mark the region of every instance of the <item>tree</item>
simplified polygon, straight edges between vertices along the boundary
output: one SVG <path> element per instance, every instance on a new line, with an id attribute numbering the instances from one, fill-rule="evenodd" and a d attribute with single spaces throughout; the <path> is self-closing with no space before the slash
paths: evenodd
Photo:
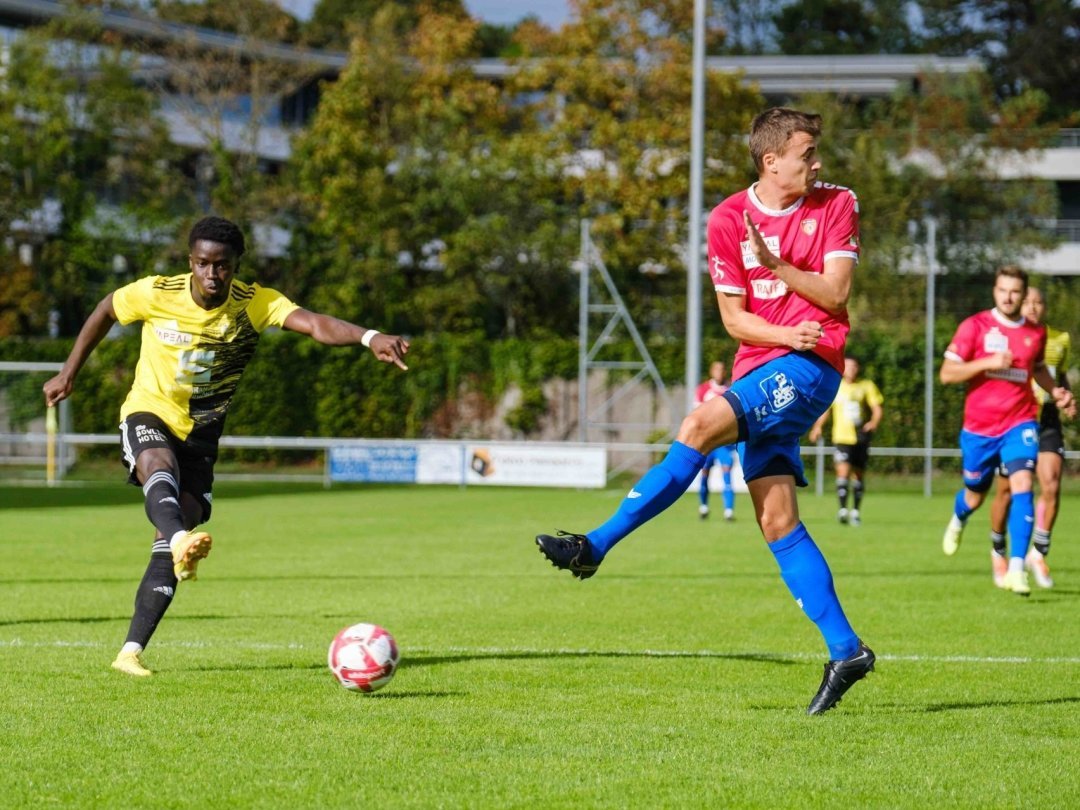
<path id="1" fill-rule="evenodd" d="M 1075 77 L 1080 74 L 1080 5 L 1072 0 L 922 0 L 918 4 L 926 34 L 926 48 L 945 54 L 977 54 L 987 61 L 996 93 L 1003 98 L 1020 95 L 1027 89 L 1042 90 L 1050 101 L 1044 113 L 1050 118 L 1076 123 L 1080 107 L 1080 88 Z"/>
<path id="2" fill-rule="evenodd" d="M 81 23 L 68 20 L 14 42 L 0 97 L 0 119 L 5 145 L 0 177 L 5 191 L 0 208 L 0 230 L 31 249 L 29 266 L 5 245 L 2 259 L 5 269 L 0 287 L 0 307 L 19 316 L 5 318 L 6 328 L 28 334 L 42 333 L 55 312 L 61 334 L 74 333 L 97 300 L 115 285 L 116 272 L 148 267 L 162 252 L 162 233 L 185 208 L 184 186 L 167 165 L 172 152 L 164 126 L 153 116 L 154 97 L 134 84 L 129 57 L 116 48 L 79 46 L 77 39 L 67 38 L 63 49 L 48 50 L 47 41 L 68 35 Z"/>
<path id="3" fill-rule="evenodd" d="M 401 13 L 393 15 L 398 34 L 404 34 L 415 29 L 419 22 L 421 15 L 427 11 L 459 18 L 467 16 L 462 0 L 320 0 L 315 6 L 312 16 L 304 28 L 305 39 L 314 46 L 333 49 L 346 50 L 354 33 L 372 20 L 383 7 L 392 6 Z"/>
<path id="4" fill-rule="evenodd" d="M 784 6 L 772 16 L 778 33 L 779 50 L 785 54 L 840 55 L 853 54 L 896 53 L 910 50 L 913 38 L 904 15 L 903 5 L 898 3 L 867 2 L 863 0 L 797 0 Z"/>
<path id="5" fill-rule="evenodd" d="M 297 145 L 297 185 L 305 196 L 302 244 L 309 262 L 314 249 L 319 283 L 316 300 L 333 297 L 332 309 L 404 332 L 424 330 L 479 331 L 494 335 L 573 322 L 562 309 L 571 282 L 558 238 L 562 230 L 544 155 L 531 152 L 523 131 L 534 125 L 513 108 L 513 96 L 505 87 L 475 76 L 468 61 L 476 46 L 476 21 L 426 10 L 415 30 L 402 34 L 401 10 L 389 5 L 357 29 L 348 66 L 334 85 L 328 87 L 312 126 Z"/>
<path id="6" fill-rule="evenodd" d="M 638 322 L 652 324 L 657 335 L 681 336 L 685 319 L 685 255 L 689 174 L 692 4 L 638 0 L 581 0 L 578 17 L 563 28 L 553 42 L 544 43 L 549 55 L 536 61 L 520 77 L 522 91 L 538 94 L 534 117 L 549 123 L 535 134 L 536 149 L 562 168 L 558 178 L 574 218 L 589 218 L 607 264 Z M 743 87 L 737 75 L 713 73 L 707 77 L 705 199 L 710 206 L 751 179 L 752 165 L 744 144 L 750 120 L 764 104 L 755 91 Z M 715 313 L 715 304 L 705 295 L 707 311 Z M 705 322 L 718 329 L 718 317 L 709 317 Z"/>

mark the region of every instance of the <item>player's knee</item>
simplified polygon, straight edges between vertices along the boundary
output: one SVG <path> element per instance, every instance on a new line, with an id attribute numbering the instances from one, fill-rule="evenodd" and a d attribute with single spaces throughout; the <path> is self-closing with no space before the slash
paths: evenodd
<path id="1" fill-rule="evenodd" d="M 798 517 L 789 514 L 773 511 L 763 511 L 758 517 L 759 527 L 766 541 L 771 543 L 789 534 L 798 524 Z"/>
<path id="2" fill-rule="evenodd" d="M 175 455 L 170 451 L 164 448 L 150 448 L 140 453 L 136 460 L 136 470 L 143 484 L 154 474 L 160 472 L 170 473 L 175 480 L 178 476 L 178 472 Z"/>
<path id="3" fill-rule="evenodd" d="M 711 424 L 712 420 L 707 418 L 699 412 L 704 409 L 699 408 L 689 414 L 683 421 L 678 432 L 677 439 L 681 443 L 705 453 L 712 449 L 710 445 L 710 436 L 712 432 Z"/>

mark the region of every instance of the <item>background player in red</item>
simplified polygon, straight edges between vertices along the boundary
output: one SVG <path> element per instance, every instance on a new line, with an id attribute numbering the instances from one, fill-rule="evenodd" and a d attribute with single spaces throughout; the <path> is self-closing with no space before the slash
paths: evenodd
<path id="1" fill-rule="evenodd" d="M 953 514 L 943 537 L 943 552 L 951 556 L 957 552 L 968 517 L 982 504 L 999 465 L 1005 466 L 1013 499 L 1008 524 L 1010 539 L 1010 559 L 1000 587 L 1025 596 L 1031 593 L 1024 563 L 1032 533 L 1034 517 L 1032 485 L 1038 449 L 1037 403 L 1030 383 L 1033 378 L 1063 411 L 1073 407 L 1072 393 L 1056 384 L 1044 362 L 1046 327 L 1026 320 L 1020 310 L 1028 287 L 1027 276 L 1020 268 L 1009 266 L 997 270 L 993 290 L 994 308 L 969 317 L 961 323 L 946 350 L 939 376 L 944 384 L 966 383 L 968 387 L 960 439 L 964 485 L 956 494 Z"/>
<path id="2" fill-rule="evenodd" d="M 729 197 L 710 213 L 707 230 L 710 269 L 724 326 L 740 343 L 734 362 L 734 380 L 729 391 L 692 410 L 684 420 L 666 458 L 637 481 L 610 520 L 586 534 L 537 535 L 536 544 L 552 564 L 583 579 L 593 576 L 609 550 L 624 537 L 675 502 L 688 488 L 712 449 L 738 441 L 740 460 L 762 534 L 795 601 L 823 635 L 830 656 L 819 688 L 806 711 L 817 715 L 834 707 L 849 688 L 873 669 L 875 657 L 851 627 L 837 597 L 827 563 L 799 517 L 795 487 L 807 485 L 798 446 L 802 436 L 832 402 L 840 382 L 845 341 L 850 328 L 846 308 L 859 251 L 858 204 L 851 190 L 816 181 L 821 167 L 816 144 L 821 132 L 821 116 L 775 107 L 754 118 L 748 143 L 759 179 L 753 186 Z"/>
<path id="3" fill-rule="evenodd" d="M 710 512 L 708 503 L 709 497 L 709 475 L 712 467 L 716 464 L 720 465 L 724 487 L 722 494 L 724 509 L 724 519 L 730 521 L 734 519 L 734 491 L 732 485 L 731 471 L 736 450 L 735 445 L 726 445 L 713 449 L 706 457 L 705 465 L 702 470 L 699 491 L 699 516 L 703 519 L 707 518 Z M 728 390 L 726 364 L 721 361 L 714 361 L 710 366 L 709 378 L 698 386 L 695 393 L 695 407 L 722 395 Z"/>
<path id="4" fill-rule="evenodd" d="M 1060 410 L 1042 389 L 1038 388 L 1035 393 L 1039 406 L 1039 448 L 1036 471 L 1039 487 L 1039 496 L 1036 504 L 1032 546 L 1025 559 L 1026 566 L 1040 588 L 1052 588 L 1054 584 L 1046 558 L 1050 551 L 1051 535 L 1057 516 L 1060 500 L 1060 485 L 1066 452 Z M 998 484 L 995 497 L 991 504 L 991 558 L 994 583 L 1001 587 L 1008 567 L 1006 545 L 1007 525 L 1011 496 L 1007 474 L 1002 469 L 997 477 Z M 1050 374 L 1061 387 L 1069 388 L 1066 374 L 1071 344 L 1069 332 L 1047 325 L 1047 342 L 1044 359 Z M 1038 288 L 1029 287 L 1020 312 L 1032 323 L 1044 324 L 1046 305 L 1042 292 Z M 1072 411 L 1064 414 L 1070 418 L 1075 417 L 1075 402 Z"/>

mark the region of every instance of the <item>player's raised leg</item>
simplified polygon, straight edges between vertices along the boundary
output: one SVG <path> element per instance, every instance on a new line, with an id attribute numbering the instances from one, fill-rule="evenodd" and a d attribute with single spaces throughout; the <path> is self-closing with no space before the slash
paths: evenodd
<path id="1" fill-rule="evenodd" d="M 614 514 L 602 525 L 584 534 L 537 535 L 536 542 L 541 552 L 558 568 L 571 571 L 576 577 L 583 579 L 592 576 L 611 548 L 633 531 L 674 503 L 688 488 L 705 463 L 707 452 L 720 445 L 733 443 L 738 435 L 738 426 L 734 412 L 726 399 L 721 397 L 709 401 L 694 409 L 683 421 L 676 440 L 663 460 L 647 472 L 629 491 Z"/>

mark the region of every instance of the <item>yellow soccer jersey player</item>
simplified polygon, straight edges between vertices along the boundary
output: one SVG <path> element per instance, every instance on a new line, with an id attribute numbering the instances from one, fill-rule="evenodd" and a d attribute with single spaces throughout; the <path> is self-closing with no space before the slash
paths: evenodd
<path id="1" fill-rule="evenodd" d="M 135 607 L 125 642 L 112 663 L 113 669 L 130 676 L 147 677 L 153 674 L 140 657 L 173 599 L 179 583 L 196 579 L 197 565 L 211 552 L 212 536 L 195 528 L 211 519 L 214 464 L 226 414 L 243 372 L 253 356 L 260 333 L 274 325 L 330 346 L 364 346 L 379 360 L 407 370 L 404 360 L 410 344 L 405 339 L 301 308 L 276 291 L 235 279 L 245 248 L 244 234 L 236 224 L 218 217 L 205 217 L 193 225 L 188 237 L 188 274 L 146 277 L 105 296 L 84 323 L 60 372 L 42 386 L 49 408 L 71 395 L 76 377 L 92 351 L 116 323 L 143 322 L 140 353 L 131 390 L 121 408 L 120 441 L 129 482 L 142 488 L 146 513 L 155 530 L 150 562 L 136 592 Z"/>
<path id="2" fill-rule="evenodd" d="M 859 433 L 870 419 L 874 408 L 884 403 L 884 398 L 875 383 L 867 378 L 850 382 L 844 378 L 840 384 L 836 397 L 831 407 L 832 425 L 832 441 L 834 445 L 856 445 L 859 441 Z"/>
<path id="3" fill-rule="evenodd" d="M 192 273 L 182 275 L 148 277 L 123 287 L 113 293 L 113 308 L 120 324 L 142 321 L 141 349 L 133 386 L 121 409 L 121 419 L 135 412 L 151 412 L 162 419 L 175 436 L 192 444 L 215 446 L 223 428 L 226 412 L 244 370 L 253 355 L 260 333 L 269 326 L 280 327 L 298 306 L 274 290 L 234 280 L 223 305 L 207 311 L 196 304 L 191 294 Z"/>

